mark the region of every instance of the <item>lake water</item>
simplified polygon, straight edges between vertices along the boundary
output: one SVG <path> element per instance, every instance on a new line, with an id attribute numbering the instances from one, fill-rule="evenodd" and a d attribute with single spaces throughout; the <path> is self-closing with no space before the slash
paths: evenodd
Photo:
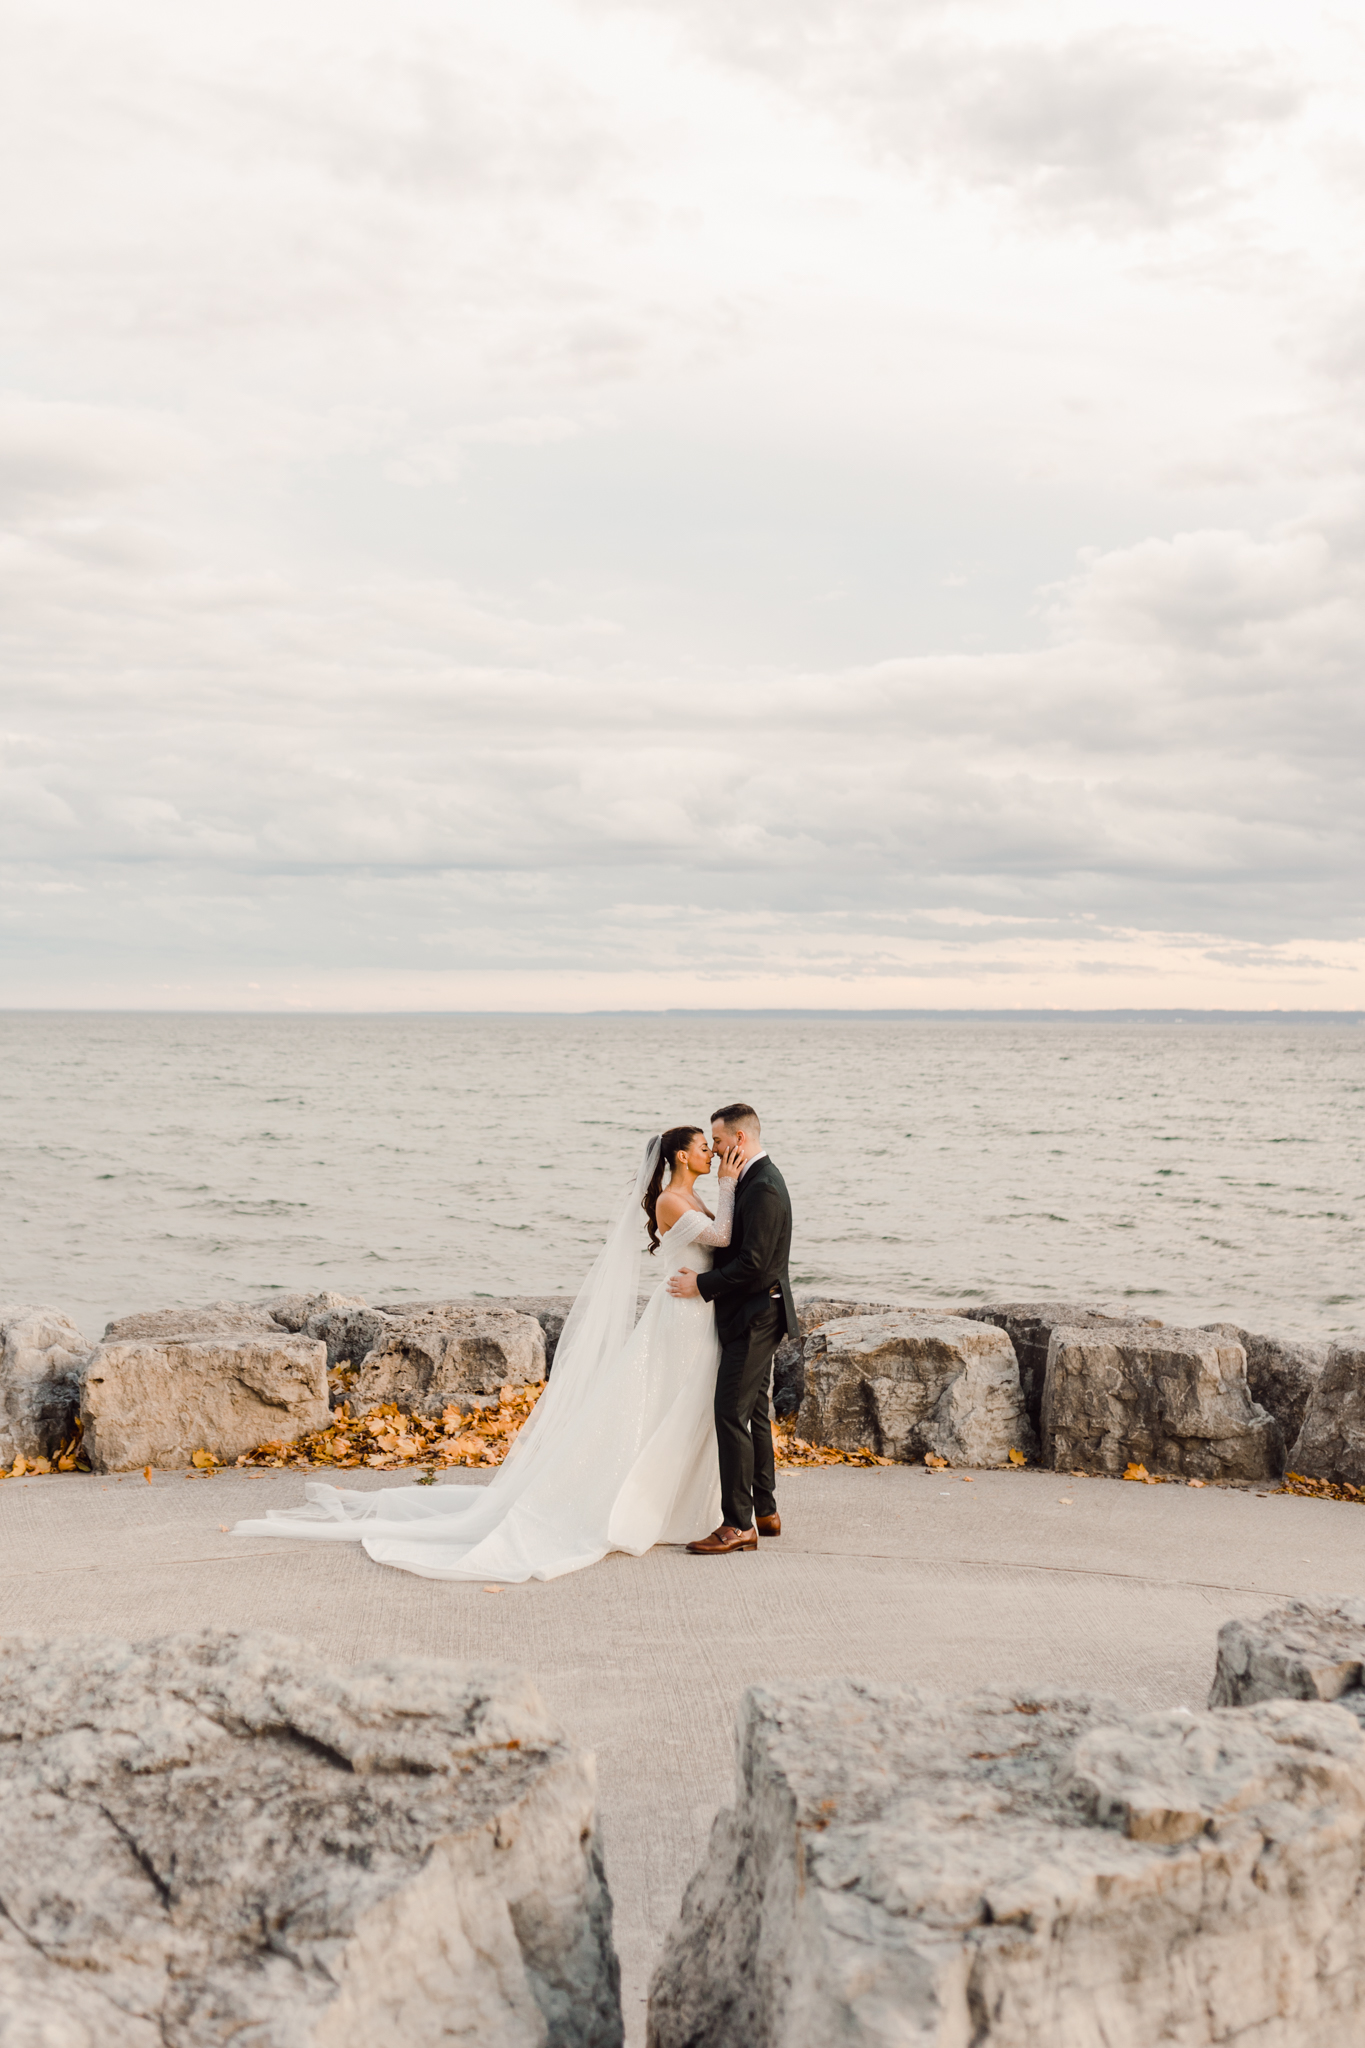
<path id="1" fill-rule="evenodd" d="M 1308 1335 L 1365 1326 L 1365 1029 L 1349 1026 L 1151 1025 L 736 1018 L 247 1017 L 0 1012 L 0 1297 L 56 1305 L 94 1336 L 109 1317 L 148 1307 L 329 1287 L 379 1300 L 478 1292 L 573 1292 L 650 1132 L 740 1097 L 755 1103 L 795 1202 L 795 1286 L 920 1304 L 1042 1296 L 1136 1307 L 1174 1323 L 1223 1319 Z"/>

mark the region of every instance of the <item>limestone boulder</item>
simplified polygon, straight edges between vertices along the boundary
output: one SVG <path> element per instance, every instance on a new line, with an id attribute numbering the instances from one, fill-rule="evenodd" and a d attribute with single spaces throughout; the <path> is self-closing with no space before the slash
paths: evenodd
<path id="1" fill-rule="evenodd" d="M 359 1366 L 372 1351 L 382 1348 L 394 1331 L 394 1320 L 379 1310 L 364 1305 L 348 1304 L 328 1307 L 311 1315 L 302 1326 L 302 1333 L 325 1343 L 328 1368 Z"/>
<path id="2" fill-rule="evenodd" d="M 1309 1394 L 1301 1432 L 1289 1451 L 1289 1469 L 1338 1484 L 1365 1485 L 1365 1339 L 1356 1338 L 1331 1342 L 1326 1360 Z"/>
<path id="3" fill-rule="evenodd" d="M 1295 1600 L 1283 1602 L 1255 1619 L 1232 1618 L 1219 1630 L 1215 1676 L 1209 1698 L 1209 1706 L 1243 1706 L 1274 1698 L 1336 1702 L 1365 1722 L 1365 1599 Z"/>
<path id="4" fill-rule="evenodd" d="M 811 1335 L 805 1346 L 806 1390 L 796 1429 L 803 1439 L 845 1449 L 866 1448 L 897 1461 L 915 1461 L 932 1452 L 955 1465 L 996 1466 L 1008 1464 L 1011 1448 L 1030 1455 L 1037 1447 L 1023 1403 L 1015 1354 L 1006 1335 L 994 1327 L 962 1318 L 895 1309 L 891 1313 L 832 1320 Z"/>
<path id="5" fill-rule="evenodd" d="M 47 1307 L 13 1303 L 0 1305 L 0 1465 L 11 1465 L 18 1455 L 27 1460 L 52 1458 L 74 1436 L 79 1412 L 81 1380 L 93 1346 L 64 1314 Z"/>
<path id="6" fill-rule="evenodd" d="M 273 1333 L 106 1341 L 91 1354 L 83 1381 L 81 1409 L 85 1446 L 95 1469 L 105 1471 L 188 1466 L 201 1448 L 225 1464 L 266 1441 L 291 1441 L 330 1422 L 325 1347 L 320 1340 L 286 1334 L 275 1326 Z"/>
<path id="7" fill-rule="evenodd" d="M 1055 1327 L 1092 1328 L 1132 1319 L 1119 1318 L 1097 1307 L 1046 1301 L 967 1305 L 956 1311 L 967 1318 L 989 1323 L 1005 1331 L 1015 1350 L 1026 1409 L 1036 1430 L 1041 1430 L 1041 1407 L 1050 1338 Z"/>
<path id="8" fill-rule="evenodd" d="M 1338 1706 L 1281 1700 L 1213 1713 L 1143 1712 L 1094 1698 L 991 1692 L 959 1700 L 834 1678 L 751 1689 L 740 1710 L 737 1803 L 721 1814 L 650 1988 L 648 2047 L 652 2048 L 1093 2048 L 1213 2048 L 1358 2048 L 1365 2026 L 1365 1731 Z"/>
<path id="9" fill-rule="evenodd" d="M 1136 1322 L 1126 1325 L 1054 1328 L 1051 1336 L 1042 1405 L 1043 1462 L 1058 1469 L 1121 1475 L 1129 1462 L 1141 1462 L 1152 1473 L 1190 1478 L 1258 1480 L 1275 1476 L 1284 1468 L 1283 1436 L 1273 1417 L 1252 1401 L 1246 1382 L 1245 1357 L 1240 1344 L 1217 1333 Z"/>
<path id="10" fill-rule="evenodd" d="M 410 1414 L 434 1415 L 451 1403 L 463 1408 L 496 1404 L 500 1386 L 535 1383 L 545 1378 L 545 1334 L 537 1318 L 510 1309 L 481 1303 L 473 1308 L 451 1303 L 397 1321 L 384 1343 L 365 1358 L 352 1383 L 351 1398 L 355 1412 L 362 1414 L 377 1404 L 393 1402 Z"/>
<path id="11" fill-rule="evenodd" d="M 774 1355 L 772 1401 L 774 1413 L 783 1419 L 799 1413 L 805 1393 L 804 1348 L 806 1340 L 830 1321 L 865 1315 L 879 1315 L 894 1312 L 893 1305 L 824 1297 L 798 1297 L 796 1304 L 800 1335 L 795 1338 L 785 1336 Z"/>
<path id="12" fill-rule="evenodd" d="M 134 1313 L 108 1322 L 102 1341 L 111 1342 L 256 1335 L 277 1338 L 283 1326 L 275 1320 L 269 1309 L 259 1304 L 219 1301 L 199 1306 L 165 1308 Z"/>
<path id="13" fill-rule="evenodd" d="M 1330 1343 L 1252 1332 L 1230 1322 L 1204 1326 L 1241 1344 L 1246 1357 L 1247 1384 L 1253 1400 L 1272 1414 L 1280 1425 L 1286 1447 L 1294 1444 L 1302 1428 L 1309 1399 L 1327 1360 Z"/>
<path id="14" fill-rule="evenodd" d="M 573 1295 L 539 1296 L 477 1296 L 438 1301 L 382 1304 L 383 1312 L 392 1318 L 407 1319 L 438 1310 L 474 1311 L 489 1308 L 502 1308 L 533 1317 L 539 1322 L 545 1337 L 545 1373 L 549 1376 L 565 1322 L 575 1299 Z M 641 1315 L 649 1299 L 649 1294 L 640 1294 L 637 1300 L 636 1319 Z"/>
<path id="15" fill-rule="evenodd" d="M 254 1306 L 264 1309 L 277 1326 L 296 1334 L 307 1332 L 310 1321 L 333 1313 L 365 1309 L 367 1304 L 362 1297 L 330 1291 L 280 1294 Z"/>
<path id="16" fill-rule="evenodd" d="M 622 2034 L 610 1908 L 595 1831 L 593 1763 L 563 1739 L 528 1683 L 509 1673 L 409 1657 L 342 1668 L 286 1637 L 208 1631 L 147 1641 L 6 1639 L 0 1646 L 0 1794 L 9 1824 L 0 1839 L 0 2040 L 17 2048 L 211 2048 L 378 2048 L 378 2044 L 464 2043 L 481 2048 L 618 2048 Z"/>

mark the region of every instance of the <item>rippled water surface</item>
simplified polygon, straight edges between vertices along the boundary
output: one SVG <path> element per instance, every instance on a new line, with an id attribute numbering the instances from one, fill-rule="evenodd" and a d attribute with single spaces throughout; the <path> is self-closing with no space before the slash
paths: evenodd
<path id="1" fill-rule="evenodd" d="M 1349 1026 L 1164 1026 L 735 1019 L 271 1018 L 0 1013 L 0 1296 L 60 1306 L 93 1336 L 108 1318 L 137 1308 L 327 1286 L 381 1300 L 438 1293 L 572 1292 L 587 1267 L 647 1134 L 738 1097 L 754 1102 L 794 1198 L 796 1284 L 914 1303 L 1042 1295 L 1136 1305 L 1171 1322 L 1233 1318 L 1255 1327 L 1316 1332 L 1365 1327 L 1365 1030 Z"/>

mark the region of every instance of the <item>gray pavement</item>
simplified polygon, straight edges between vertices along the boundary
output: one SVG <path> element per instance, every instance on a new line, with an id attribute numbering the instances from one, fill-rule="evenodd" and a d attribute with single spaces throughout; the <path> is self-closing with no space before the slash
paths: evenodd
<path id="1" fill-rule="evenodd" d="M 144 1635 L 212 1623 L 297 1633 L 341 1661 L 404 1652 L 501 1662 L 531 1671 L 568 1731 L 598 1755 L 602 1828 L 622 1959 L 629 2041 L 641 2042 L 647 1975 L 732 1779 L 732 1722 L 742 1687 L 761 1678 L 849 1673 L 955 1691 L 988 1682 L 1107 1691 L 1149 1705 L 1205 1703 L 1219 1623 L 1287 1594 L 1365 1594 L 1365 1513 L 1354 1506 L 1246 1491 L 1139 1485 L 1026 1472 L 931 1475 L 919 1468 L 829 1468 L 779 1474 L 784 1535 L 754 1556 L 702 1560 L 661 1548 L 640 1561 L 618 1557 L 560 1582 L 499 1590 L 424 1580 L 373 1565 L 357 1547 L 231 1538 L 222 1525 L 302 1498 L 300 1474 L 246 1471 L 214 1475 L 57 1476 L 0 1483 L 0 1630 Z M 378 1486 L 391 1475 L 347 1475 Z"/>

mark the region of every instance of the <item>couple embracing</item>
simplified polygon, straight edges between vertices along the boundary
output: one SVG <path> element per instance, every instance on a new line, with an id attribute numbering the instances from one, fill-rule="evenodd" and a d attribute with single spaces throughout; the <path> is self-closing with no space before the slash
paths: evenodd
<path id="1" fill-rule="evenodd" d="M 713 1116 L 710 1143 L 699 1127 L 676 1126 L 650 1141 L 632 1188 L 564 1324 L 548 1387 L 489 1485 L 411 1486 L 366 1493 L 316 1482 L 306 1485 L 307 1506 L 237 1525 L 237 1533 L 359 1541 L 374 1560 L 427 1577 L 507 1582 L 554 1578 L 596 1562 L 613 1549 L 640 1555 L 656 1544 L 682 1544 L 699 1556 L 749 1550 L 779 1530 L 767 1388 L 773 1354 L 782 1337 L 798 1330 L 788 1271 L 792 1211 L 784 1181 L 762 1146 L 759 1118 L 748 1105 L 734 1102 Z M 660 1278 L 636 1324 L 642 1207 Z M 695 1193 L 716 1159 L 719 1191 L 714 1216 Z"/>

